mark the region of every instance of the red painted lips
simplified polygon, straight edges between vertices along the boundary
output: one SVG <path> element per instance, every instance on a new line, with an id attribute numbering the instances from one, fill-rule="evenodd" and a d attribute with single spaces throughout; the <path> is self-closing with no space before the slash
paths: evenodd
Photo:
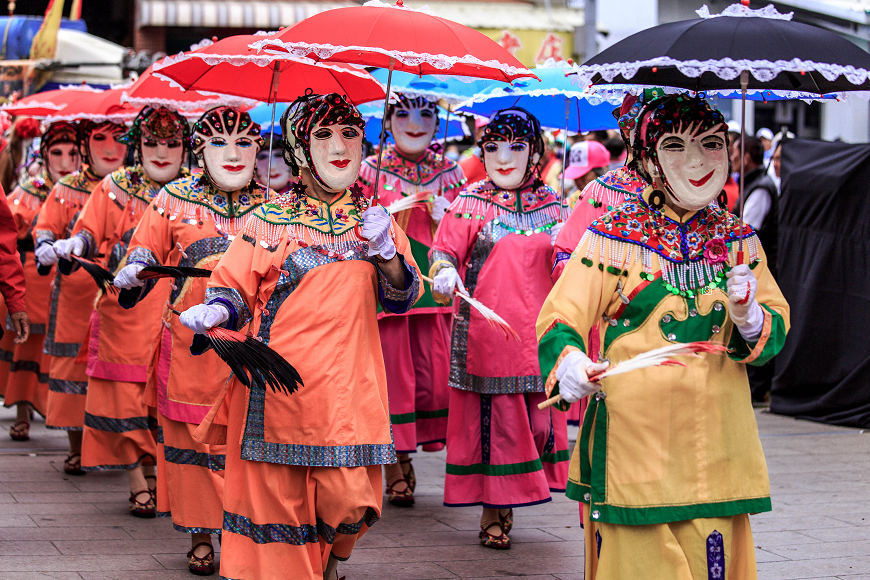
<path id="1" fill-rule="evenodd" d="M 700 187 L 707 183 L 713 175 L 715 170 L 711 170 L 707 175 L 698 180 L 689 179 L 689 181 L 692 185 L 696 187 Z"/>

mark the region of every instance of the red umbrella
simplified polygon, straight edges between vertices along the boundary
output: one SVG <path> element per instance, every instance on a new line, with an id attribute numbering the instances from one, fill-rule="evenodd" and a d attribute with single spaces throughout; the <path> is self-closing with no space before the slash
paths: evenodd
<path id="1" fill-rule="evenodd" d="M 536 77 L 532 72 L 498 43 L 476 30 L 426 12 L 405 7 L 402 0 L 397 0 L 394 6 L 375 1 L 362 6 L 337 8 L 319 13 L 277 33 L 258 39 L 250 47 L 265 50 L 276 57 L 296 58 L 305 57 L 318 61 L 344 62 L 410 72 L 418 75 L 445 74 L 509 81 L 522 77 Z"/>
<path id="2" fill-rule="evenodd" d="M 337 93 L 346 95 L 351 102 L 359 104 L 385 98 L 385 92 L 382 85 L 363 69 L 340 63 L 326 63 L 317 66 L 309 59 L 279 60 L 247 47 L 266 35 L 238 35 L 225 38 L 192 51 L 167 58 L 153 66 L 154 76 L 168 81 L 184 90 L 194 90 L 213 95 L 231 95 L 270 103 L 291 102 L 310 88 L 316 93 Z"/>
<path id="3" fill-rule="evenodd" d="M 68 106 L 96 93 L 102 92 L 102 90 L 84 85 L 76 85 L 38 93 L 22 98 L 11 104 L 3 105 L 0 109 L 12 115 L 17 115 L 41 118 L 57 114 Z"/>
<path id="4" fill-rule="evenodd" d="M 420 75 L 443 74 L 490 79 L 510 82 L 521 77 L 537 78 L 531 71 L 499 44 L 476 30 L 420 10 L 405 7 L 402 0 L 397 0 L 395 5 L 384 4 L 378 0 L 371 0 L 363 6 L 338 8 L 321 12 L 279 32 L 258 39 L 250 47 L 263 51 L 277 60 L 308 58 L 315 62 L 342 62 L 389 69 L 387 92 L 390 92 L 392 72 L 398 70 Z M 378 155 L 373 202 L 377 204 L 381 159 Z M 382 126 L 379 151 L 383 151 L 385 132 Z M 388 99 L 384 104 L 384 119 L 387 114 Z"/>
<path id="5" fill-rule="evenodd" d="M 215 42 L 203 41 L 203 46 L 189 52 L 166 58 L 163 62 L 154 65 L 154 76 L 169 81 L 173 86 L 218 95 L 231 95 L 272 103 L 272 125 L 274 126 L 275 106 L 278 101 L 290 103 L 309 89 L 322 94 L 333 92 L 346 95 L 355 105 L 386 98 L 383 86 L 365 70 L 343 63 L 315 64 L 311 59 L 275 59 L 251 49 L 247 46 L 271 35 L 236 35 Z M 269 166 L 273 158 L 269 154 Z M 267 191 L 270 184 L 267 179 Z"/>
<path id="6" fill-rule="evenodd" d="M 120 87 L 99 92 L 92 92 L 61 110 L 46 116 L 46 121 L 50 122 L 61 121 L 77 121 L 87 119 L 98 123 L 107 121 L 117 123 L 123 123 L 132 121 L 141 109 L 122 102 L 121 98 L 127 87 Z"/>
<path id="7" fill-rule="evenodd" d="M 206 94 L 190 90 L 184 90 L 176 83 L 171 83 L 152 74 L 152 67 L 148 68 L 134 83 L 124 90 L 121 100 L 138 107 L 151 106 L 156 108 L 161 106 L 176 110 L 187 116 L 200 115 L 208 109 L 221 105 L 226 105 L 244 108 L 251 108 L 257 104 L 254 100 L 224 95 Z"/>

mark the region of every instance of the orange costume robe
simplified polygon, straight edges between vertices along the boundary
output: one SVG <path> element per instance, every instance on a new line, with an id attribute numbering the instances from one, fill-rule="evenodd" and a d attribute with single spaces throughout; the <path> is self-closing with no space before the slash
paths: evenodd
<path id="1" fill-rule="evenodd" d="M 23 183 L 8 196 L 8 203 L 18 231 L 18 248 L 24 269 L 26 292 L 26 308 L 31 324 L 30 336 L 24 344 L 13 345 L 9 378 L 0 385 L 0 393 L 4 398 L 4 406 L 8 407 L 20 403 L 30 403 L 37 412 L 44 416 L 47 410 L 49 357 L 43 351 L 50 298 L 50 277 L 38 275 L 32 235 L 38 213 L 53 185 L 44 173 Z M 15 339 L 10 318 L 6 323 L 5 338 Z M 6 352 L 1 352 L 5 359 Z"/>
<path id="2" fill-rule="evenodd" d="M 144 395 L 148 364 L 161 323 L 160 315 L 169 293 L 169 282 L 162 279 L 135 310 L 124 309 L 114 293 L 101 293 L 91 317 L 87 341 L 87 366 L 88 384 L 82 457 L 82 465 L 85 470 L 130 469 L 145 459 L 150 463 L 156 455 L 156 420 L 146 404 Z M 150 180 L 139 165 L 122 168 L 105 177 L 94 190 L 74 229 L 74 234 L 86 240 L 85 258 L 94 258 L 99 246 L 106 246 L 106 268 L 114 274 L 126 265 L 127 246 L 138 223 L 161 188 L 160 184 Z"/>
<path id="3" fill-rule="evenodd" d="M 354 235 L 365 202 L 358 187 L 354 195 L 347 191 L 329 204 L 288 194 L 255 210 L 242 235 L 237 236 L 212 274 L 206 295 L 209 303 L 222 303 L 232 312 L 226 326 L 258 336 L 299 370 L 305 385 L 290 396 L 256 388 L 248 389 L 235 379 L 228 384 L 196 434 L 202 441 L 227 443 L 227 462 L 221 566 L 221 577 L 251 580 L 295 579 L 320 580 L 330 555 L 343 561 L 349 557 L 358 538 L 379 518 L 382 504 L 381 465 L 397 462 L 390 430 L 386 377 L 377 324 L 377 302 L 393 313 L 405 312 L 421 293 L 419 274 L 406 236 L 393 221 L 392 236 L 403 262 L 406 286 L 394 289 L 367 254 L 368 244 Z"/>
<path id="4" fill-rule="evenodd" d="M 212 349 L 192 358 L 189 348 L 195 336 L 170 310 L 184 311 L 205 301 L 207 278 L 190 277 L 175 280 L 159 333 L 154 353 L 146 396 L 149 405 L 158 409 L 158 478 L 157 509 L 160 516 L 171 516 L 175 529 L 189 533 L 221 534 L 223 522 L 223 493 L 225 461 L 225 445 L 202 444 L 193 437 L 193 432 L 208 412 L 216 396 L 230 377 L 230 370 Z M 141 220 L 130 243 L 127 264 L 138 263 L 146 266 L 161 265 L 214 269 L 236 235 L 240 233 L 252 211 L 265 200 L 264 190 L 244 191 L 232 194 L 209 190 L 198 177 L 187 177 L 166 185 Z M 143 290 L 146 294 L 152 289 L 154 282 L 147 282 Z M 133 312 L 141 312 L 138 305 Z"/>
<path id="5" fill-rule="evenodd" d="M 50 428 L 78 431 L 83 430 L 87 386 L 86 363 L 77 358 L 87 335 L 88 323 L 98 290 L 92 278 L 82 269 L 62 276 L 60 265 L 55 270 L 44 349 L 47 354 L 52 356 L 49 377 L 48 407 L 46 425 Z M 68 237 L 92 191 L 101 180 L 86 167 L 82 172 L 61 178 L 47 198 L 38 216 L 34 234 L 36 246 Z"/>
<path id="6" fill-rule="evenodd" d="M 380 338 L 384 349 L 394 442 L 398 453 L 415 452 L 418 446 L 436 442 L 446 443 L 448 405 L 450 394 L 448 385 L 452 308 L 436 303 L 429 289 L 424 287 L 424 294 L 407 313 L 397 316 L 384 311 L 379 313 Z M 380 173 L 379 202 L 386 207 L 410 195 L 428 191 L 431 196 L 442 194 L 451 203 L 466 181 L 457 163 L 428 151 L 417 161 L 412 161 L 401 155 L 393 144 L 384 151 Z M 396 213 L 395 219 L 409 239 L 415 262 L 426 264 L 437 224 L 431 218 L 431 203 Z M 376 156 L 370 156 L 362 165 L 359 178 L 367 200 L 373 196 L 377 162 Z"/>

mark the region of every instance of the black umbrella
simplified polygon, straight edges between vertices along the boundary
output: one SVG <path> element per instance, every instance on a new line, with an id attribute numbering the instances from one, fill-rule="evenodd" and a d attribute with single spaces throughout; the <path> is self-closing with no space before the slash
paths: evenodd
<path id="1" fill-rule="evenodd" d="M 641 31 L 617 43 L 590 59 L 577 69 L 583 85 L 622 84 L 679 87 L 694 91 L 733 89 L 742 90 L 740 198 L 741 202 L 741 229 L 744 197 L 743 164 L 746 91 L 754 89 L 770 90 L 785 96 L 794 91 L 823 95 L 837 92 L 870 90 L 870 54 L 837 34 L 815 27 L 791 21 L 791 14 L 779 14 L 772 5 L 757 11 L 748 8 L 749 0 L 742 0 L 742 4 L 734 4 L 718 15 L 711 15 L 705 7 L 698 11 L 701 18 L 664 24 Z"/>

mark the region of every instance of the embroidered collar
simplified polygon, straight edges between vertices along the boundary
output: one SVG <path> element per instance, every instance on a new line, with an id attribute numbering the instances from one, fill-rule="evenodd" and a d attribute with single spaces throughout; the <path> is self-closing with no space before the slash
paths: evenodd
<path id="1" fill-rule="evenodd" d="M 173 197 L 205 207 L 214 213 L 225 218 L 236 218 L 247 214 L 265 201 L 265 188 L 253 182 L 254 187 L 250 186 L 237 192 L 227 193 L 213 188 L 206 179 L 202 179 L 198 176 L 189 175 L 165 185 L 164 190 Z"/>
<path id="2" fill-rule="evenodd" d="M 53 184 L 50 178 L 44 170 L 36 176 L 29 179 L 21 184 L 20 187 L 23 191 L 44 201 L 51 190 L 53 186 Z"/>
<path id="3" fill-rule="evenodd" d="M 747 238 L 756 235 L 751 227 L 746 224 L 741 236 L 738 219 L 713 203 L 681 222 L 667 214 L 651 208 L 642 195 L 637 198 L 627 201 L 604 215 L 589 226 L 589 230 L 608 238 L 646 247 L 662 257 L 674 263 L 698 261 L 702 259 L 706 242 L 712 239 L 720 239 L 727 243 L 743 238 Z"/>
<path id="4" fill-rule="evenodd" d="M 498 187 L 490 180 L 484 180 L 471 185 L 462 195 L 478 198 L 491 203 L 506 211 L 514 213 L 528 213 L 553 204 L 558 204 L 558 196 L 552 188 L 543 184 L 536 187 L 533 183 L 517 190 L 505 190 Z"/>
<path id="5" fill-rule="evenodd" d="M 640 196 L 648 185 L 640 176 L 636 171 L 626 166 L 622 166 L 605 174 L 597 179 L 600 184 L 606 188 L 617 191 Z"/>
<path id="6" fill-rule="evenodd" d="M 316 198 L 306 194 L 296 195 L 283 195 L 277 198 L 274 203 L 264 203 L 255 215 L 270 224 L 287 226 L 296 225 L 304 226 L 325 234 L 340 235 L 348 232 L 361 222 L 361 212 L 359 208 L 359 201 L 355 201 L 354 193 L 349 189 L 330 203 L 323 202 Z"/>
<path id="7" fill-rule="evenodd" d="M 121 168 L 111 174 L 111 179 L 117 188 L 128 195 L 139 199 L 149 204 L 164 186 L 149 177 L 141 165 L 135 165 Z M 183 178 L 190 175 L 188 168 L 181 168 L 179 174 L 179 178 Z"/>
<path id="8" fill-rule="evenodd" d="M 414 185 L 426 185 L 436 180 L 442 171 L 446 173 L 452 170 L 456 165 L 454 161 L 444 160 L 442 156 L 427 150 L 419 160 L 415 161 L 406 158 L 396 149 L 394 144 L 386 148 L 382 161 L 381 172 L 394 176 L 407 183 Z M 377 156 L 371 156 L 363 162 L 374 170 L 376 168 Z"/>
<path id="9" fill-rule="evenodd" d="M 89 166 L 82 171 L 68 175 L 60 179 L 57 183 L 63 185 L 70 189 L 90 194 L 102 178 L 93 173 Z"/>

